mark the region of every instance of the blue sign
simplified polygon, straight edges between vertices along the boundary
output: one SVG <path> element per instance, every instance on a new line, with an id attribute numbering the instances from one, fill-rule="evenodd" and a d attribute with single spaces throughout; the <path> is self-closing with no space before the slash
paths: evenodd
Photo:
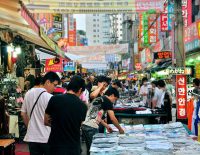
<path id="1" fill-rule="evenodd" d="M 69 63 L 68 61 L 64 67 L 64 71 L 75 71 L 76 70 L 76 66 L 74 62 L 70 61 Z"/>
<path id="2" fill-rule="evenodd" d="M 200 48 L 200 40 L 198 39 L 196 39 L 191 42 L 185 44 L 185 51 L 188 52 L 193 50 L 197 48 Z"/>
<path id="3" fill-rule="evenodd" d="M 174 15 L 174 3 L 172 2 L 168 2 L 168 30 L 172 30 L 172 22 Z"/>

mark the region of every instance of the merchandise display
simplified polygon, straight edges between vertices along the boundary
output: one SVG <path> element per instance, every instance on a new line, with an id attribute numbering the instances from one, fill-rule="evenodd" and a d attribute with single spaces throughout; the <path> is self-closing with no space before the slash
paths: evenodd
<path id="1" fill-rule="evenodd" d="M 122 128 L 126 131 L 124 135 L 117 134 L 117 132 L 111 133 L 97 134 L 93 137 L 93 141 L 92 145 L 90 149 L 91 155 L 129 155 L 183 155 L 181 154 L 188 155 L 195 155 L 200 154 L 200 143 L 191 139 L 194 137 L 189 135 L 187 131 L 184 127 L 182 123 L 178 122 L 167 124 L 145 125 L 129 125 L 121 124 Z M 110 125 L 114 131 L 118 130 L 112 125 Z"/>

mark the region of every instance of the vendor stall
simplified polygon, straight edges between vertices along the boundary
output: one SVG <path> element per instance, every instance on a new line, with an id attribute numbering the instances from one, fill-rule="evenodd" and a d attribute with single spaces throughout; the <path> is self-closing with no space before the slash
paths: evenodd
<path id="1" fill-rule="evenodd" d="M 189 134 L 182 123 L 176 122 L 177 123 L 154 125 L 127 125 L 123 124 L 120 126 L 124 127 L 125 135 L 120 135 L 116 132 L 109 134 L 97 134 L 93 137 L 93 141 L 90 149 L 91 155 L 102 155 L 106 154 L 115 155 L 123 155 L 121 154 L 130 155 L 178 155 L 189 154 L 196 155 L 200 154 L 200 143 L 192 139 L 195 137 Z M 115 132 L 118 130 L 111 125 Z"/>

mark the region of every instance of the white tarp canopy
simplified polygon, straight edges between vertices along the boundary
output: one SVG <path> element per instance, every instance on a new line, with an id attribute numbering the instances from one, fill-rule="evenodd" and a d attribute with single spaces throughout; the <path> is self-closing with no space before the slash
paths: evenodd
<path id="1" fill-rule="evenodd" d="M 72 46 L 68 47 L 67 51 L 68 53 L 81 56 L 81 55 L 86 56 L 92 55 L 105 54 L 123 54 L 128 53 L 128 43 L 124 44 L 120 44 L 106 45 L 89 46 Z"/>
<path id="2" fill-rule="evenodd" d="M 66 54 L 66 56 L 75 61 L 77 61 L 82 64 L 82 65 L 84 68 L 93 69 L 107 69 L 108 67 L 108 62 L 106 59 L 106 57 L 112 55 L 123 54 L 128 53 L 128 44 L 116 44 L 114 45 L 108 45 L 90 46 L 74 46 L 68 47 L 68 51 Z"/>

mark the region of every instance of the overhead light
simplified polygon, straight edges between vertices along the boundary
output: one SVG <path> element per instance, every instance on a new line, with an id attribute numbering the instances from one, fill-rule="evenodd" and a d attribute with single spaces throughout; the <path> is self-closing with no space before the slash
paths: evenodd
<path id="1" fill-rule="evenodd" d="M 14 48 L 12 44 L 11 44 L 7 46 L 7 52 L 10 53 L 15 50 L 14 49 Z"/>
<path id="2" fill-rule="evenodd" d="M 15 50 L 16 55 L 17 54 L 21 54 L 21 48 L 20 47 L 16 47 Z"/>

